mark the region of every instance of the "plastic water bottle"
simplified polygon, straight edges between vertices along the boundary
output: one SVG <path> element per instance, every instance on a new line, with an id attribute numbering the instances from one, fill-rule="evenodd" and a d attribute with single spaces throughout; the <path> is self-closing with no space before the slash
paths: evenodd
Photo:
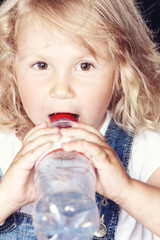
<path id="1" fill-rule="evenodd" d="M 56 144 L 54 144 L 53 148 L 43 156 L 39 160 L 35 169 L 35 184 L 36 198 L 33 213 L 33 222 L 37 237 L 41 240 L 49 239 L 56 240 L 87 240 L 92 238 L 96 230 L 97 232 L 99 225 L 99 214 L 95 199 L 95 191 L 96 179 L 94 170 L 89 160 L 83 154 L 75 152 L 66 152 L 61 149 L 61 142 L 68 141 L 71 139 L 62 139 Z M 51 121 L 55 121 L 52 127 L 71 127 L 71 121 L 75 121 L 74 115 L 69 114 L 57 114 Z"/>

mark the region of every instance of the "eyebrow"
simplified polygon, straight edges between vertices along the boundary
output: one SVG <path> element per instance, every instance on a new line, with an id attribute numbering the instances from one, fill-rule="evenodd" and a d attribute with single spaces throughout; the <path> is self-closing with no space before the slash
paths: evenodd
<path id="1" fill-rule="evenodd" d="M 16 55 L 19 55 L 22 60 L 26 58 L 41 58 L 39 59 L 44 58 L 46 58 L 45 50 L 45 46 L 44 48 L 44 53 L 42 52 L 43 53 L 39 53 L 35 52 L 34 54 L 34 50 L 31 49 L 31 51 L 23 51 L 24 48 L 18 48 L 16 52 Z M 80 49 L 79 53 L 81 53 L 81 57 L 84 57 L 88 55 L 93 56 L 95 59 L 98 55 L 94 49 L 94 48 L 89 45 L 85 46 L 86 45 L 82 45 L 82 47 Z M 43 48 L 40 49 L 43 50 Z M 20 54 L 18 53 L 21 52 Z M 37 50 L 38 52 L 38 49 Z"/>

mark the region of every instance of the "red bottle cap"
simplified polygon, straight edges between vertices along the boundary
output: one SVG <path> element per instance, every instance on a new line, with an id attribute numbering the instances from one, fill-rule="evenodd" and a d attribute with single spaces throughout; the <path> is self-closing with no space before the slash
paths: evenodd
<path id="1" fill-rule="evenodd" d="M 76 116 L 75 114 L 65 113 L 58 113 L 54 114 L 51 118 L 51 123 L 55 122 L 56 121 L 61 119 L 74 121 L 75 123 L 77 121 Z"/>

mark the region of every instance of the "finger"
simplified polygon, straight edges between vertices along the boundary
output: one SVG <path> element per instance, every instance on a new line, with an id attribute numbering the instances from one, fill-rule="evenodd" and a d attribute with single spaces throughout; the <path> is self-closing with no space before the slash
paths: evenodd
<path id="1" fill-rule="evenodd" d="M 39 146 L 43 145 L 48 143 L 52 145 L 50 146 L 53 147 L 54 143 L 60 140 L 61 136 L 59 133 L 54 135 L 52 134 L 41 135 L 32 140 L 30 140 L 24 145 L 23 146 L 21 150 L 21 154 L 23 154 L 23 155 L 33 150 Z"/>
<path id="2" fill-rule="evenodd" d="M 44 124 L 37 126 L 30 131 L 29 132 L 25 137 L 23 140 L 23 145 L 25 145 L 28 141 L 32 141 L 42 135 L 54 135 L 59 134 L 59 128 L 53 128 L 47 127 L 45 123 Z"/>
<path id="3" fill-rule="evenodd" d="M 83 142 L 83 146 L 88 155 L 89 155 L 92 162 L 94 166 L 97 170 L 104 170 L 106 165 L 107 168 L 107 164 L 109 164 L 110 163 L 113 156 L 112 152 L 110 147 L 106 145 L 106 147 L 99 146 L 98 144 L 89 142 L 85 142 L 84 144 Z"/>
<path id="4" fill-rule="evenodd" d="M 95 131 L 90 131 L 90 129 L 84 128 L 86 129 L 82 128 L 75 128 L 74 127 L 70 128 L 60 129 L 60 132 L 63 137 L 70 137 L 76 139 L 81 139 L 86 140 L 92 142 L 96 142 L 98 144 L 102 145 L 107 142 L 105 140 L 105 139 L 97 130 Z"/>
<path id="5" fill-rule="evenodd" d="M 107 158 L 109 162 L 110 160 L 110 155 L 109 157 L 110 151 L 110 147 L 109 147 L 106 145 L 105 149 L 103 146 L 99 146 L 98 144 L 92 142 L 88 142 L 83 140 L 77 140 L 67 143 L 63 143 L 62 146 L 63 150 L 68 152 L 71 151 L 75 151 L 80 152 L 87 156 L 92 162 L 94 166 L 98 169 L 103 169 L 105 163 Z"/>
<path id="6" fill-rule="evenodd" d="M 40 157 L 41 156 L 46 152 L 50 150 L 52 146 L 52 142 L 47 142 L 47 143 L 40 145 L 39 145 L 35 148 L 34 148 L 31 150 L 27 152 L 23 152 L 23 151 L 19 153 L 13 162 L 13 164 L 19 163 L 18 164 L 17 166 L 19 167 L 19 169 L 31 170 L 34 166 L 34 165 L 36 162 Z"/>
<path id="7" fill-rule="evenodd" d="M 35 133 L 33 132 L 35 132 L 39 129 L 47 127 L 47 123 L 45 122 L 42 123 L 38 125 L 37 125 L 30 130 L 26 135 L 23 140 L 23 142 L 27 141 L 27 138 L 31 137 L 29 136 Z"/>
<path id="8" fill-rule="evenodd" d="M 77 122 L 73 122 L 72 127 L 75 128 L 84 129 L 88 131 L 89 132 L 91 132 L 96 135 L 103 139 L 104 139 L 104 137 L 100 132 L 100 131 L 90 125 L 88 125 L 84 123 Z"/>

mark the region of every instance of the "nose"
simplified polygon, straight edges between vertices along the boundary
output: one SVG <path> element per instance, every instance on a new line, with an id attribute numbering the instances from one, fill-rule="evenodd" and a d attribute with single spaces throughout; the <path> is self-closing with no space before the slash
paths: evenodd
<path id="1" fill-rule="evenodd" d="M 67 77 L 67 76 L 62 77 L 64 78 L 60 77 L 56 77 L 56 79 L 52 80 L 52 86 L 50 90 L 50 96 L 51 98 L 68 99 L 73 98 L 75 96 L 75 92 L 72 85 L 72 79 Z"/>

